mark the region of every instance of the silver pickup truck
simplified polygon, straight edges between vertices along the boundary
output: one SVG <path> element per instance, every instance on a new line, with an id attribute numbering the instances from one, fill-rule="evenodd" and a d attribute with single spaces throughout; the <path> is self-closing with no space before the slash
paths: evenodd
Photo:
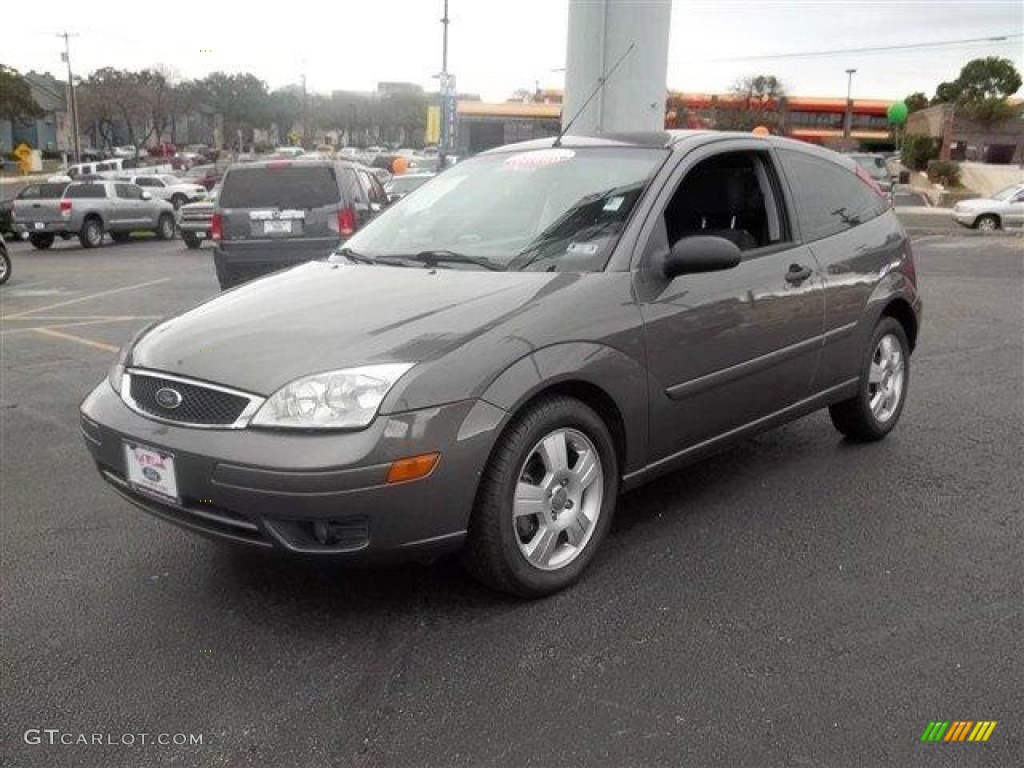
<path id="1" fill-rule="evenodd" d="M 148 230 L 154 232 L 159 239 L 172 239 L 175 233 L 174 208 L 169 202 L 152 198 L 150 194 L 134 184 L 109 180 L 96 180 L 69 183 L 60 198 L 52 199 L 15 199 L 14 214 L 17 230 L 28 233 L 31 244 L 38 249 L 49 249 L 57 236 L 66 239 L 76 235 L 85 249 L 102 245 L 104 234 L 108 234 L 115 243 L 126 242 L 132 232 Z"/>

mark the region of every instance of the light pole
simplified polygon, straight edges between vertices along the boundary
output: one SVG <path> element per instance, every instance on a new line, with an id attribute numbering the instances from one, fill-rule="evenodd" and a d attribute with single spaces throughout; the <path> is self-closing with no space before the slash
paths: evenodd
<path id="1" fill-rule="evenodd" d="M 843 133 L 844 143 L 850 139 L 852 128 L 852 77 L 858 70 L 851 68 L 845 70 L 848 77 L 848 87 L 846 103 L 846 107 L 844 121 L 844 129 Z"/>
<path id="2" fill-rule="evenodd" d="M 70 57 L 69 38 L 77 36 L 66 31 L 56 36 L 63 37 L 65 44 L 65 50 L 62 57 L 67 66 L 69 106 L 73 134 L 72 147 L 74 151 L 74 159 L 76 163 L 81 162 L 81 149 L 77 101 L 72 73 Z"/>
<path id="3" fill-rule="evenodd" d="M 451 140 L 448 112 L 450 108 L 449 101 L 455 98 L 455 94 L 451 92 L 451 87 L 448 72 L 448 27 L 449 23 L 448 6 L 448 0 L 444 0 L 444 13 L 441 21 L 443 28 L 442 66 L 441 73 L 439 78 L 441 102 L 441 133 L 438 157 L 438 172 L 445 170 L 448 145 Z"/>

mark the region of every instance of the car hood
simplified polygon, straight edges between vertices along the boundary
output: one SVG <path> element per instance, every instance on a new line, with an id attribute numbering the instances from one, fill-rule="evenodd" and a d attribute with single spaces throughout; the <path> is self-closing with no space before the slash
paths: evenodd
<path id="1" fill-rule="evenodd" d="M 312 373 L 383 362 L 419 363 L 437 358 L 520 313 L 529 311 L 532 300 L 543 288 L 546 295 L 572 284 L 557 273 L 488 271 L 336 264 L 313 262 L 233 289 L 191 310 L 156 325 L 139 339 L 130 353 L 130 365 L 196 378 L 267 396 L 294 379 Z"/>

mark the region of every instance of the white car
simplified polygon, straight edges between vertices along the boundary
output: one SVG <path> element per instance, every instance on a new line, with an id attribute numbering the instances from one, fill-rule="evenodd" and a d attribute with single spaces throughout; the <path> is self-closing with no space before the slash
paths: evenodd
<path id="1" fill-rule="evenodd" d="M 176 210 L 185 204 L 202 200 L 206 197 L 207 191 L 204 186 L 171 175 L 149 173 L 143 174 L 120 176 L 120 179 L 136 185 L 151 193 L 153 197 L 170 201 Z"/>
<path id="2" fill-rule="evenodd" d="M 1008 227 L 1024 227 L 1024 182 L 1004 188 L 988 198 L 978 198 L 961 201 L 953 208 L 953 217 L 960 225 L 985 231 L 990 231 Z"/>

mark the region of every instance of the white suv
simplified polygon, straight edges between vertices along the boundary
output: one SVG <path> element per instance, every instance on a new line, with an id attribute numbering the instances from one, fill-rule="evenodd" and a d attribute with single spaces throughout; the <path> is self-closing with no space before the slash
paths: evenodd
<path id="1" fill-rule="evenodd" d="M 153 197 L 170 201 L 176 210 L 186 203 L 194 202 L 204 199 L 207 194 L 206 188 L 199 184 L 193 183 L 171 175 L 150 173 L 118 177 L 119 179 L 136 185 L 151 193 Z"/>

